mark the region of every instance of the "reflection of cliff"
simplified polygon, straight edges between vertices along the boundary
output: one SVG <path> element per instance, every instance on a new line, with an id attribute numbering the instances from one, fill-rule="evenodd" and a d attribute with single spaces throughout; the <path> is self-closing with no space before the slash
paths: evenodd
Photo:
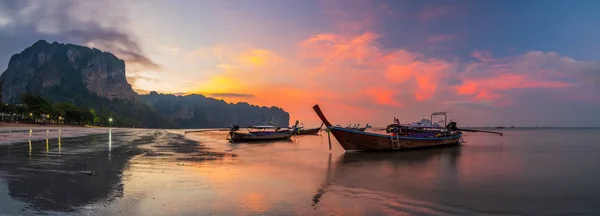
<path id="1" fill-rule="evenodd" d="M 60 149 L 56 139 L 48 141 L 48 149 L 45 141 L 33 141 L 30 154 L 28 143 L 12 145 L 10 151 L 0 150 L 0 173 L 4 173 L 10 196 L 17 200 L 28 202 L 35 210 L 50 211 L 73 211 L 78 207 L 97 202 L 107 203 L 114 198 L 122 195 L 123 191 L 121 180 L 121 174 L 129 159 L 139 151 L 129 145 L 116 146 L 118 136 L 113 136 L 111 152 L 109 154 L 108 135 L 94 135 L 84 138 L 61 139 Z M 94 171 L 93 175 L 80 171 Z"/>

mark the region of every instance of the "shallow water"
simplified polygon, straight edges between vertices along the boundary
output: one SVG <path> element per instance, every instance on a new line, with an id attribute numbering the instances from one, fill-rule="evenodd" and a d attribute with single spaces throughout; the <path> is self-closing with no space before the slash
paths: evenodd
<path id="1" fill-rule="evenodd" d="M 483 134 L 468 134 L 464 146 L 390 153 L 345 153 L 332 137 L 333 150 L 328 149 L 327 135 L 293 137 L 291 141 L 248 144 L 232 144 L 225 142 L 223 132 L 190 133 L 184 137 L 198 142 L 190 142 L 182 139 L 182 130 L 141 130 L 115 132 L 109 137 L 107 133 L 61 140 L 61 147 L 55 139 L 36 141 L 32 142 L 31 154 L 28 142 L 0 146 L 0 214 L 39 214 L 146 215 L 411 215 L 600 215 L 600 186 L 596 185 L 600 177 L 600 142 L 600 129 L 562 129 L 526 130 L 510 129 L 502 137 Z M 86 171 L 93 171 L 94 175 L 88 175 Z"/>

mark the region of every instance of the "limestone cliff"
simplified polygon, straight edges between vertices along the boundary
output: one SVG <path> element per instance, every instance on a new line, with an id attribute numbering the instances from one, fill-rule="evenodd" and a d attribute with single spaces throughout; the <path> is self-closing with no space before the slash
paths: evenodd
<path id="1" fill-rule="evenodd" d="M 178 96 L 166 94 L 159 94 L 154 91 L 149 94 L 139 96 L 145 101 L 155 110 L 164 116 L 166 116 L 182 128 L 222 127 L 231 127 L 233 123 L 243 127 L 254 125 L 261 125 L 273 123 L 275 125 L 283 127 L 289 126 L 290 120 L 289 113 L 278 107 L 263 107 L 247 104 L 249 103 L 230 103 L 196 94 L 184 96 Z"/>
<path id="2" fill-rule="evenodd" d="M 82 46 L 70 44 L 62 44 L 55 42 L 51 44 L 42 39 L 20 53 L 12 56 L 7 69 L 0 77 L 1 94 L 4 101 L 9 102 L 18 102 L 21 94 L 26 92 L 43 95 L 51 99 L 61 98 L 65 95 L 72 95 L 74 91 L 79 94 L 89 93 L 102 98 L 132 100 L 137 96 L 127 81 L 125 74 L 125 62 L 110 53 Z"/>
<path id="3" fill-rule="evenodd" d="M 233 104 L 199 95 L 178 96 L 153 93 L 141 96 L 135 93 L 126 79 L 125 72 L 125 62 L 110 53 L 78 45 L 54 43 L 50 44 L 45 41 L 40 40 L 20 53 L 12 56 L 7 70 L 0 75 L 0 100 L 10 103 L 18 103 L 20 95 L 24 93 L 40 94 L 54 102 L 69 102 L 86 109 L 94 109 L 101 114 L 114 117 L 121 122 L 127 122 L 126 126 L 145 127 L 197 128 L 216 127 L 229 127 L 235 124 L 242 126 L 257 124 L 267 124 L 272 120 L 274 124 L 281 126 L 289 126 L 289 114 L 280 108 L 274 107 L 259 107 L 244 103 Z"/>

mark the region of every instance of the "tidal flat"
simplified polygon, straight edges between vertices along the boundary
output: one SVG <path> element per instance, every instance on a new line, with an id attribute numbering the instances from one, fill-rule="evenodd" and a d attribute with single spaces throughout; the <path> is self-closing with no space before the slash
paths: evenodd
<path id="1" fill-rule="evenodd" d="M 225 140 L 226 132 L 207 131 L 184 134 L 183 130 L 125 129 L 94 129 L 93 133 L 80 129 L 69 129 L 82 135 L 61 137 L 51 131 L 45 140 L 44 129 L 38 129 L 42 136 L 29 141 L 29 131 L 11 132 L 11 142 L 0 144 L 0 215 L 291 215 L 600 215 L 600 189 L 597 185 L 600 174 L 596 164 L 600 164 L 600 129 L 551 129 L 506 130 L 503 137 L 481 134 L 468 134 L 464 146 L 386 153 L 344 152 L 332 137 L 333 149 L 329 151 L 327 133 L 316 136 L 296 136 L 288 141 L 231 144 Z M 9 140 L 4 132 L 1 139 Z"/>

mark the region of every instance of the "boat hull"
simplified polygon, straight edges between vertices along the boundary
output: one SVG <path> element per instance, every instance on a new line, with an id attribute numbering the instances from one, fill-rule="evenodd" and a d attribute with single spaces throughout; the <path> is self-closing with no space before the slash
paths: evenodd
<path id="1" fill-rule="evenodd" d="M 318 134 L 321 129 L 322 128 L 311 128 L 313 129 L 308 129 L 298 130 L 294 131 L 294 135 L 318 135 Z"/>
<path id="2" fill-rule="evenodd" d="M 281 132 L 259 133 L 247 133 L 231 131 L 229 134 L 230 137 L 230 141 L 235 142 L 254 142 L 263 141 L 280 140 L 284 140 L 288 139 L 292 136 L 292 132 L 290 131 Z"/>
<path id="3" fill-rule="evenodd" d="M 396 151 L 421 148 L 444 146 L 459 145 L 462 133 L 458 132 L 452 135 L 444 137 L 434 137 L 412 136 L 395 136 L 363 132 L 355 130 L 336 127 L 331 127 L 330 130 L 332 134 L 340 144 L 346 151 Z"/>

